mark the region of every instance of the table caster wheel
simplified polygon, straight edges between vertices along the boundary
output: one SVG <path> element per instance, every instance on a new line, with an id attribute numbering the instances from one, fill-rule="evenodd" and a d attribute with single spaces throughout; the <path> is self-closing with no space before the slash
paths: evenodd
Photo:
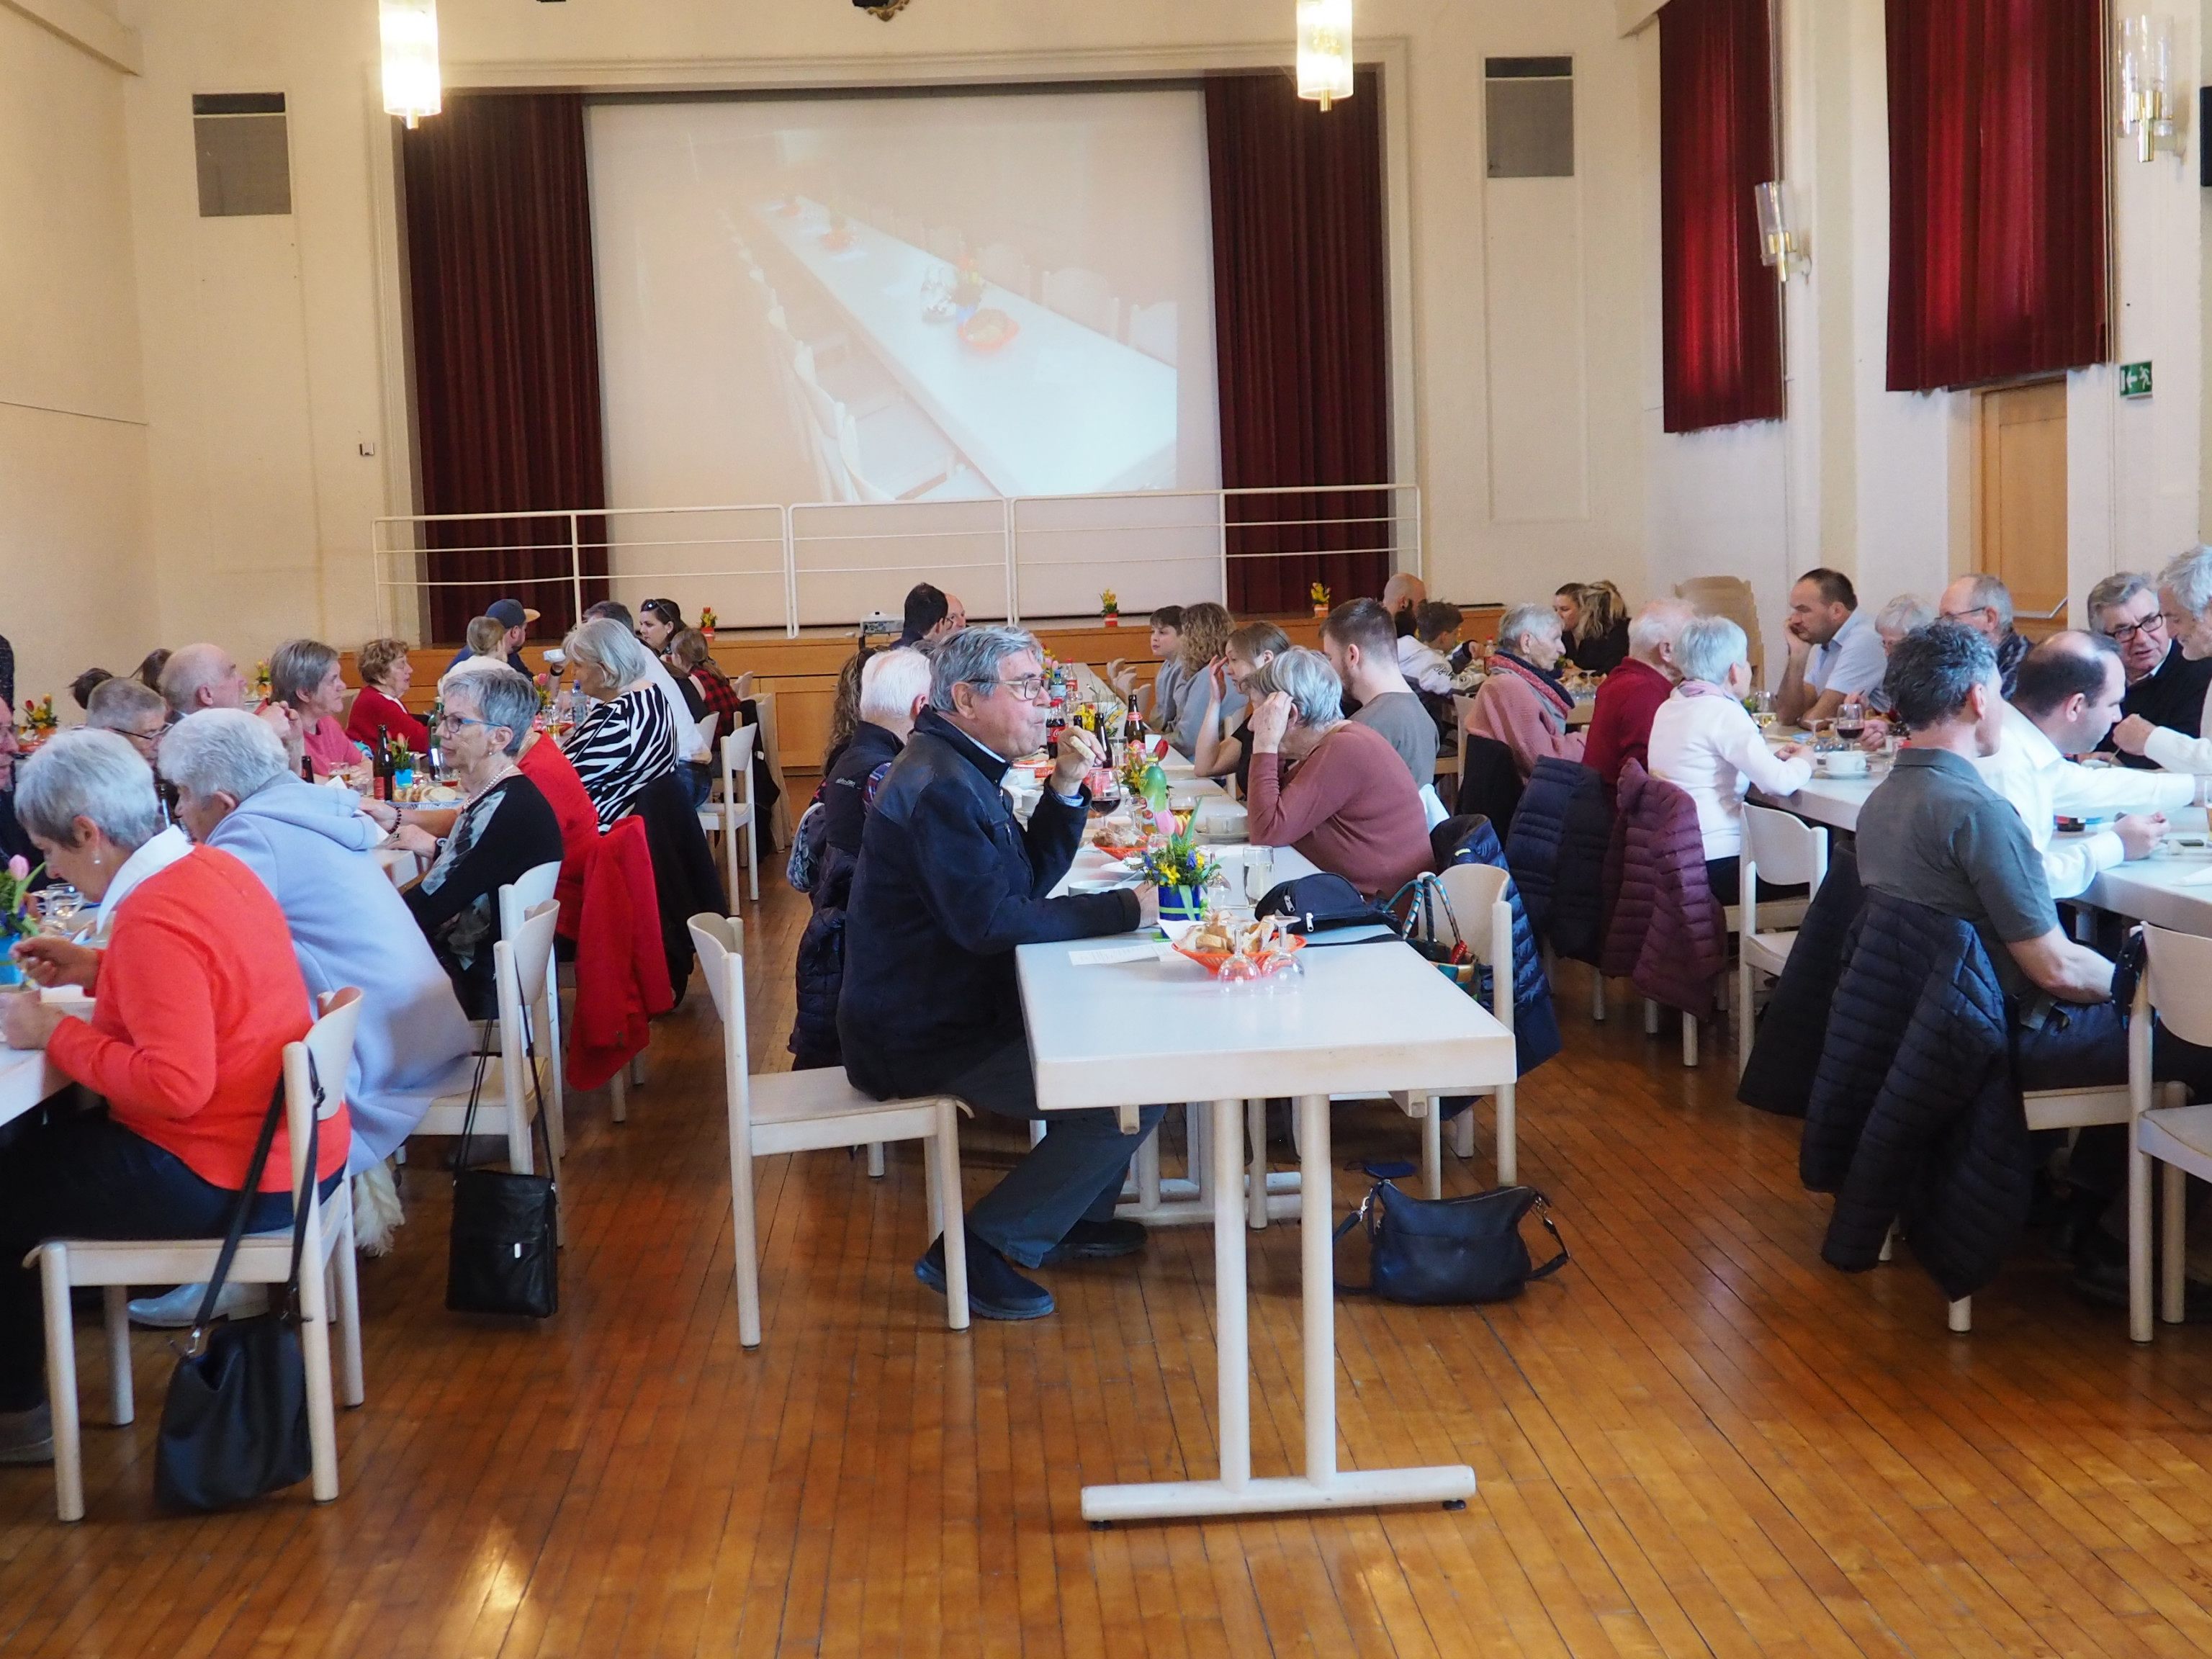
<path id="1" fill-rule="evenodd" d="M 1445 1511 L 1464 1511 L 1468 1506 L 1464 1499 L 1455 1499 L 1443 1501 L 1442 1507 Z"/>

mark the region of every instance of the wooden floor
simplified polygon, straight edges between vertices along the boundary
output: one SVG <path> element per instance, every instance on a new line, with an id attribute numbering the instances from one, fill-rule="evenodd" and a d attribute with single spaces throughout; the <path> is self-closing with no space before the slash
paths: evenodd
<path id="1" fill-rule="evenodd" d="M 952 1335 L 909 1267 L 924 1242 L 921 1165 L 898 1155 L 881 1183 L 841 1154 L 768 1161 L 763 1171 L 765 1346 L 738 1346 L 715 1028 L 691 1007 L 665 1024 L 627 1127 L 613 1128 L 596 1096 L 574 1109 L 561 1316 L 538 1329 L 451 1317 L 441 1308 L 447 1203 L 433 1176 L 414 1176 L 398 1250 L 364 1267 L 369 1404 L 340 1419 L 344 1496 L 322 1509 L 300 1493 L 215 1520 L 153 1516 L 149 1447 L 168 1364 L 158 1338 L 140 1340 L 137 1428 L 88 1430 L 89 1520 L 56 1524 L 48 1471 L 0 1470 L 0 1652 L 14 1655 L 1206 1654 L 2202 1653 L 2212 1649 L 2212 1330 L 2165 1331 L 2149 1351 L 2128 1344 L 2119 1314 L 2085 1309 L 2031 1251 L 1975 1303 L 1976 1333 L 1948 1336 L 1936 1291 L 1907 1263 L 1848 1279 L 1817 1260 L 1826 1205 L 1797 1186 L 1794 1127 L 1736 1107 L 1725 1057 L 1692 1074 L 1632 1018 L 1592 1028 L 1577 976 L 1562 998 L 1570 1050 L 1522 1089 L 1521 1171 L 1554 1198 L 1576 1263 L 1515 1304 L 1486 1310 L 1343 1310 L 1339 1394 L 1345 1466 L 1468 1460 L 1481 1485 L 1468 1509 L 1089 1531 L 1078 1516 L 1081 1484 L 1212 1474 L 1211 1242 L 1202 1229 L 1159 1233 L 1141 1261 L 1053 1272 L 1056 1318 Z M 1287 1471 L 1299 1445 L 1296 1226 L 1254 1240 L 1255 1471 Z M 799 901 L 779 890 L 753 936 L 753 1042 L 780 1065 Z M 1410 1153 L 1412 1126 L 1383 1112 L 1346 1109 L 1337 1146 L 1345 1159 Z M 970 1195 L 988 1187 L 1013 1143 L 986 1134 L 967 1153 Z M 103 1366 L 90 1328 L 80 1346 L 88 1413 L 103 1415 Z M 1449 1164 L 1462 1190 L 1487 1166 Z"/>

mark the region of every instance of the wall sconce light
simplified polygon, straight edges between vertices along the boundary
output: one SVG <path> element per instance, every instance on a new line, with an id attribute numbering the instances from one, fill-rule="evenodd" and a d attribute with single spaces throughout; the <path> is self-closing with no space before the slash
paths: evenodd
<path id="1" fill-rule="evenodd" d="M 2172 76 L 2172 36 L 2171 18 L 2142 14 L 2119 20 L 2120 117 L 2122 134 L 2136 139 L 2138 161 L 2152 162 L 2161 146 L 2178 154 Z"/>
<path id="2" fill-rule="evenodd" d="M 1802 234 L 1791 227 L 1786 186 L 1780 181 L 1767 181 L 1754 185 L 1754 199 L 1760 240 L 1761 264 L 1775 270 L 1780 281 L 1786 284 L 1793 274 L 1804 275 L 1809 270 L 1809 256 Z"/>
<path id="3" fill-rule="evenodd" d="M 1352 0 L 1297 0 L 1297 94 L 1301 99 L 1317 101 L 1322 111 L 1328 112 L 1334 100 L 1349 98 L 1353 93 Z"/>
<path id="4" fill-rule="evenodd" d="M 387 114 L 403 118 L 408 129 L 416 129 L 422 117 L 441 112 L 441 92 L 435 0 L 379 0 L 384 106 Z"/>

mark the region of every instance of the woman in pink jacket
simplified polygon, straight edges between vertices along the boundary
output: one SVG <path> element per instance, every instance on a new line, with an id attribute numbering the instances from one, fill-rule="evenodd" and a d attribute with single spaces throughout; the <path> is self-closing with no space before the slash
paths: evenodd
<path id="1" fill-rule="evenodd" d="M 1500 740 L 1512 751 L 1518 773 L 1525 783 L 1538 761 L 1548 757 L 1583 761 L 1584 734 L 1566 729 L 1574 701 L 1555 670 L 1564 651 L 1559 619 L 1549 606 L 1523 604 L 1510 608 L 1504 617 L 1489 672 L 1480 687 L 1465 724 L 1469 735 Z"/>

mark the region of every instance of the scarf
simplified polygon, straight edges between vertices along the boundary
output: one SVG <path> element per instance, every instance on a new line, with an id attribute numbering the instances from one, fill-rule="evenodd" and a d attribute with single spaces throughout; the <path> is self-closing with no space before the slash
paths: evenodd
<path id="1" fill-rule="evenodd" d="M 1493 667 L 1516 676 L 1534 690 L 1563 727 L 1575 704 L 1559 676 L 1554 672 L 1544 670 L 1509 652 L 1500 649 L 1492 652 Z"/>

